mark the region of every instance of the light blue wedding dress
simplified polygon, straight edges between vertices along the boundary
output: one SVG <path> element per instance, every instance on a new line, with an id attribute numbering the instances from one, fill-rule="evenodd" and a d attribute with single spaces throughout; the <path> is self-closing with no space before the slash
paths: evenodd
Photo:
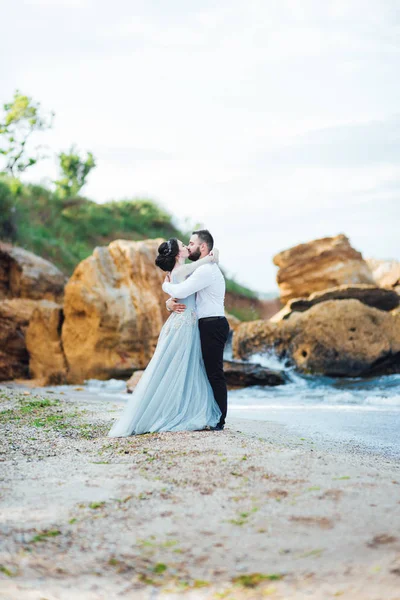
<path id="1" fill-rule="evenodd" d="M 129 400 L 119 420 L 115 422 L 108 435 L 110 437 L 123 437 L 150 432 L 194 430 L 200 430 L 208 426 L 216 426 L 220 419 L 221 412 L 214 398 L 213 392 L 206 374 L 202 356 L 197 317 L 195 309 L 195 294 L 179 301 L 187 306 L 183 314 L 173 312 L 162 328 L 154 354 Z"/>

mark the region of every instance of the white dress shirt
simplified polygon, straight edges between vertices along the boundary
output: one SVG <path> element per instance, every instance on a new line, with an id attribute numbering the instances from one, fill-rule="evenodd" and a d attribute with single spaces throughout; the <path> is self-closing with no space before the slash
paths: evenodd
<path id="1" fill-rule="evenodd" d="M 176 284 L 165 282 L 162 287 L 163 291 L 167 293 L 174 298 L 182 299 L 196 293 L 196 307 L 198 318 L 214 316 L 224 316 L 225 279 L 216 263 L 201 265 L 195 272 L 184 281 Z"/>

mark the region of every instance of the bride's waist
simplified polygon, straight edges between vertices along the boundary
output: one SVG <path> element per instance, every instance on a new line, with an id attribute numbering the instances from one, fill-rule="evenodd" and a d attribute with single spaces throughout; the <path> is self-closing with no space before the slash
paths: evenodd
<path id="1" fill-rule="evenodd" d="M 184 311 L 182 312 L 174 312 L 173 311 L 172 316 L 178 317 L 189 316 L 195 316 L 197 319 L 197 312 L 195 308 L 196 307 L 186 307 Z"/>
<path id="2" fill-rule="evenodd" d="M 192 325 L 197 324 L 198 320 L 197 311 L 193 308 L 187 308 L 181 313 L 173 312 L 170 318 L 171 321 L 181 324 L 188 324 Z"/>

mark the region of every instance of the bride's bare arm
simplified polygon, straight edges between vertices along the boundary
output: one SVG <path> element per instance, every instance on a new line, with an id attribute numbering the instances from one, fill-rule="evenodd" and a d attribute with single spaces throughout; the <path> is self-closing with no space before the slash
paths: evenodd
<path id="1" fill-rule="evenodd" d="M 175 282 L 178 283 L 182 282 L 198 268 L 206 264 L 219 263 L 219 251 L 215 248 L 212 253 L 203 258 L 189 264 L 182 265 L 174 269 L 173 273 Z"/>

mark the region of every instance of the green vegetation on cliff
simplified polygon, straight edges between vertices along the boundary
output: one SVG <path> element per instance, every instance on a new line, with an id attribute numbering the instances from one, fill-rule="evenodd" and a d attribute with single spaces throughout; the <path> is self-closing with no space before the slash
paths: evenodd
<path id="1" fill-rule="evenodd" d="M 83 197 L 70 198 L 63 200 L 56 194 L 41 186 L 29 184 L 24 186 L 15 180 L 1 179 L 0 184 L 0 235 L 2 239 L 27 249 L 53 262 L 67 274 L 71 274 L 77 264 L 92 253 L 94 247 L 105 245 L 118 238 L 133 240 L 181 235 L 172 222 L 172 217 L 152 202 L 147 200 L 131 200 L 113 201 L 102 204 L 98 204 Z"/>
<path id="2" fill-rule="evenodd" d="M 98 204 L 84 197 L 62 198 L 56 193 L 42 186 L 30 184 L 24 185 L 17 179 L 2 177 L 0 181 L 0 240 L 7 241 L 31 251 L 54 263 L 69 276 L 77 264 L 91 254 L 94 247 L 106 245 L 116 239 L 138 240 L 158 237 L 167 238 L 175 236 L 185 239 L 189 235 L 180 231 L 174 226 L 172 216 L 150 200 L 140 199 L 113 201 L 102 204 Z M 249 298 L 256 298 L 256 293 L 227 278 L 227 290 L 234 294 Z"/>

